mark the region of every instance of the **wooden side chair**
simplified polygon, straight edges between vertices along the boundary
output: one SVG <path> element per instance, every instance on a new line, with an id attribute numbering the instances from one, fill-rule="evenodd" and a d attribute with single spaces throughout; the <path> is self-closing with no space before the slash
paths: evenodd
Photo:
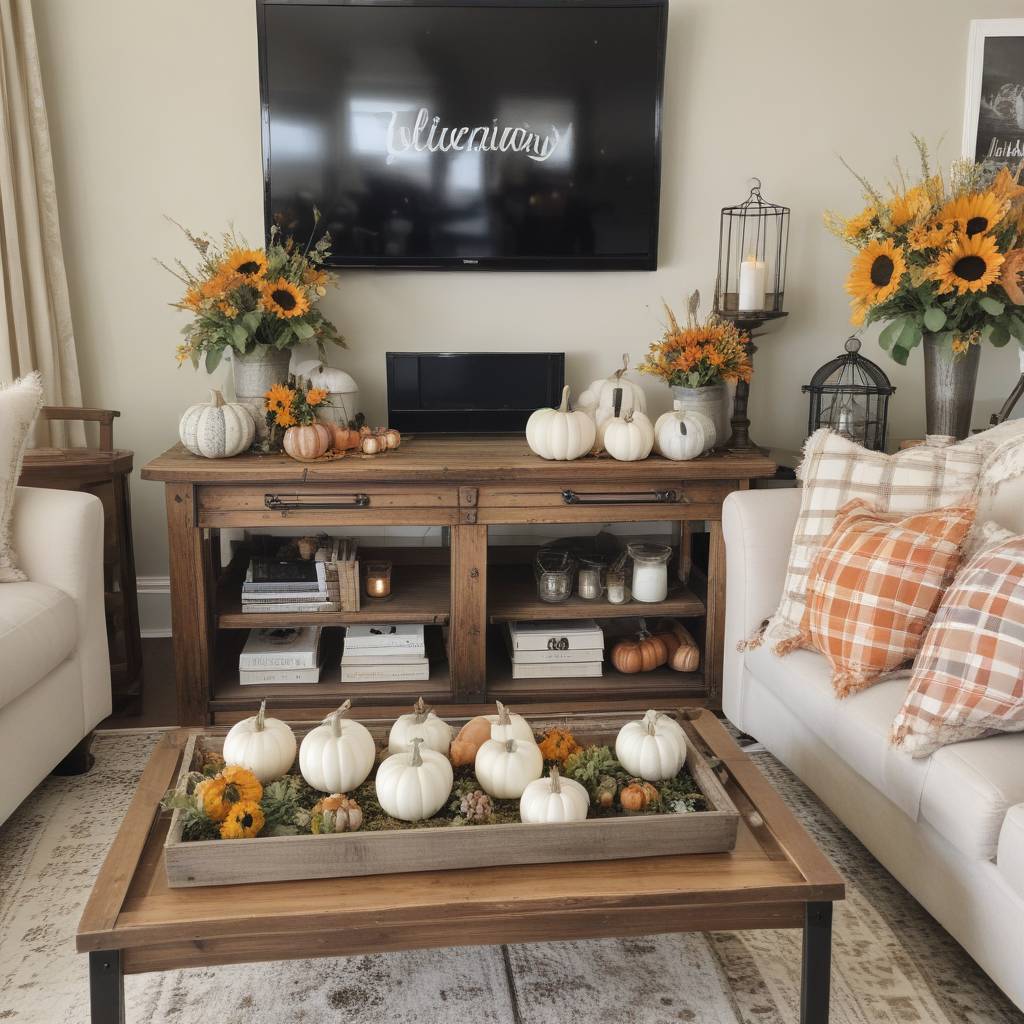
<path id="1" fill-rule="evenodd" d="M 120 413 L 116 410 L 69 407 L 44 407 L 40 416 L 49 421 L 78 421 L 98 424 L 98 446 L 94 448 L 37 448 L 26 451 L 19 483 L 25 486 L 84 491 L 94 494 L 102 500 L 105 516 L 104 564 L 106 620 L 111 664 L 112 695 L 115 711 L 123 711 L 136 703 L 141 693 L 142 657 L 130 504 L 129 477 L 133 467 L 133 451 L 114 448 L 113 423 Z"/>

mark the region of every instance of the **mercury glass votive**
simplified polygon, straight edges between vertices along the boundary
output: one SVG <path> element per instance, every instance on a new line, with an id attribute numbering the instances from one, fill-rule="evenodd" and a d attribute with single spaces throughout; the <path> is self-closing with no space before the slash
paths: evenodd
<path id="1" fill-rule="evenodd" d="M 368 598 L 375 599 L 383 599 L 391 596 L 391 583 L 392 563 L 388 561 L 367 563 L 366 574 L 365 591 Z"/>

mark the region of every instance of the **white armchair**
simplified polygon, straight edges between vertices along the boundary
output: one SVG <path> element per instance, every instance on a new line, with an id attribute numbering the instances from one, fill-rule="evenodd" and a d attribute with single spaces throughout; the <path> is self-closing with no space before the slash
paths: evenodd
<path id="1" fill-rule="evenodd" d="M 0 823 L 5 819 L 39 782 L 111 712 L 110 672 L 105 625 L 103 574 L 103 510 L 99 499 L 86 493 L 19 487 L 13 511 L 13 546 L 18 564 L 29 577 L 27 582 L 0 584 L 0 749 L 3 753 Z"/>

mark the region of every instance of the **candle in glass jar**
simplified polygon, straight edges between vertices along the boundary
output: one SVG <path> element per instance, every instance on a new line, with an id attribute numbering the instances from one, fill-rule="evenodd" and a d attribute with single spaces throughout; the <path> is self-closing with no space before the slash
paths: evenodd
<path id="1" fill-rule="evenodd" d="M 625 574 L 621 572 L 615 572 L 609 571 L 607 578 L 607 598 L 610 604 L 622 604 L 626 602 L 627 598 L 627 591 L 625 583 Z"/>
<path id="2" fill-rule="evenodd" d="M 740 265 L 738 302 L 740 311 L 755 311 L 764 309 L 766 283 L 766 264 L 764 260 L 759 260 L 752 254 L 745 257 Z"/>
<path id="3" fill-rule="evenodd" d="M 595 568 L 580 568 L 578 572 L 577 582 L 578 588 L 578 594 L 580 598 L 591 600 L 598 598 L 601 592 L 600 571 Z"/>
<path id="4" fill-rule="evenodd" d="M 653 603 L 664 601 L 667 595 L 667 564 L 641 564 L 637 563 L 634 568 L 632 592 L 635 599 L 639 601 Z"/>
<path id="5" fill-rule="evenodd" d="M 391 595 L 391 563 L 385 562 L 368 564 L 366 572 L 366 592 L 368 597 L 381 599 Z"/>

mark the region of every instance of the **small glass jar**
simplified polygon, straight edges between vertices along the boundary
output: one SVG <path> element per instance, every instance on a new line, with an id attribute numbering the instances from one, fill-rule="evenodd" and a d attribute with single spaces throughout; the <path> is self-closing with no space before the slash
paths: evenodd
<path id="1" fill-rule="evenodd" d="M 630 596 L 626 584 L 626 575 L 624 570 L 609 569 L 606 576 L 607 598 L 609 603 L 617 605 L 626 603 Z"/>
<path id="2" fill-rule="evenodd" d="M 648 603 L 658 603 L 666 600 L 668 589 L 668 563 L 673 550 L 667 546 L 640 543 L 628 545 L 628 552 L 634 563 L 632 587 L 632 595 L 635 600 Z"/>
<path id="3" fill-rule="evenodd" d="M 391 585 L 392 563 L 388 560 L 378 562 L 369 562 L 366 567 L 365 593 L 369 598 L 381 600 L 391 596 Z"/>
<path id="4" fill-rule="evenodd" d="M 535 573 L 538 599 L 550 603 L 560 603 L 568 600 L 572 593 L 574 570 L 574 560 L 568 552 L 548 549 L 541 549 L 537 554 L 535 561 Z"/>
<path id="5" fill-rule="evenodd" d="M 595 600 L 601 597 L 605 587 L 605 579 L 606 563 L 598 559 L 581 556 L 577 573 L 577 593 L 580 598 L 588 600 Z"/>

